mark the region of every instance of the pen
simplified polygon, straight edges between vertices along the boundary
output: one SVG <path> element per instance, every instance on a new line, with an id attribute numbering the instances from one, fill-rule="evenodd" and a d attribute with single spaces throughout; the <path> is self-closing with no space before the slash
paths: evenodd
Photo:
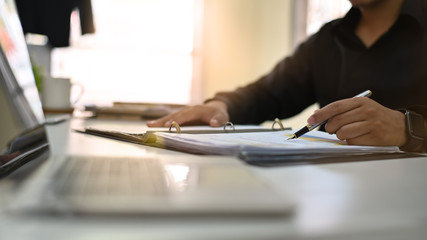
<path id="1" fill-rule="evenodd" d="M 325 120 L 325 121 L 312 125 L 308 124 L 293 134 L 294 135 L 286 140 L 288 140 L 298 138 L 303 135 L 314 129 L 327 122 L 329 120 Z M 369 90 L 367 90 L 355 96 L 354 97 L 354 98 L 359 97 L 368 97 L 372 95 L 372 92 Z"/>

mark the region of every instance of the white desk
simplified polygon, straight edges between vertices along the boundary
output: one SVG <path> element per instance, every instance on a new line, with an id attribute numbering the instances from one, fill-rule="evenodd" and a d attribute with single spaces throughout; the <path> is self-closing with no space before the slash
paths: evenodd
<path id="1" fill-rule="evenodd" d="M 161 217 L 105 218 L 65 216 L 47 217 L 13 216 L 0 212 L 0 239 L 144 239 L 330 239 L 427 239 L 427 158 L 406 159 L 343 163 L 266 168 L 248 166 L 259 176 L 273 186 L 279 193 L 293 201 L 296 207 L 293 215 L 283 218 L 223 218 L 217 217 L 169 218 Z M 146 131 L 143 122 L 87 120 L 74 119 L 48 128 L 53 156 L 72 154 L 92 155 L 133 156 L 155 155 L 165 158 L 172 156 L 190 161 L 240 161 L 236 158 L 222 157 L 198 156 L 112 140 L 76 133 L 70 130 L 70 126 L 75 127 L 82 126 L 111 127 L 112 122 L 116 130 Z M 7 179 L 3 179 L 0 185 L 1 199 L 5 204 L 8 200 L 8 191 L 12 188 Z"/>

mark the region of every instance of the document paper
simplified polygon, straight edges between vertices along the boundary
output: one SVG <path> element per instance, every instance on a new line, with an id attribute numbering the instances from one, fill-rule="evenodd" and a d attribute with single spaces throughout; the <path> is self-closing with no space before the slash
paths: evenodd
<path id="1" fill-rule="evenodd" d="M 380 153 L 387 153 L 400 152 L 398 147 L 387 147 L 365 146 L 348 145 L 345 141 L 340 140 L 334 135 L 319 131 L 312 131 L 297 139 L 286 140 L 293 134 L 293 131 L 286 130 L 282 131 L 277 131 L 246 133 L 203 134 L 181 134 L 160 132 L 156 133 L 158 143 L 177 150 L 202 154 L 239 155 L 244 154 L 275 155 L 330 154 L 357 154 Z"/>

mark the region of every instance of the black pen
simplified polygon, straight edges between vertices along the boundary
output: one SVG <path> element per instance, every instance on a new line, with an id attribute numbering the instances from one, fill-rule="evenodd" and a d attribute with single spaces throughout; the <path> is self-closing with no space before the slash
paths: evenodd
<path id="1" fill-rule="evenodd" d="M 286 140 L 288 140 L 298 138 L 303 135 L 314 129 L 327 122 L 327 120 L 324 121 L 313 125 L 308 124 L 293 134 L 294 135 Z M 367 90 L 363 92 L 353 97 L 368 97 L 372 95 L 372 92 L 369 90 Z"/>

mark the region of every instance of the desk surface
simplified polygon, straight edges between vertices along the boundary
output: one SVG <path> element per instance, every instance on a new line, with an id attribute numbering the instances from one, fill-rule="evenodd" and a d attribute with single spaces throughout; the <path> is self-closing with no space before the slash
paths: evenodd
<path id="1" fill-rule="evenodd" d="M 419 158 L 311 165 L 266 168 L 247 166 L 282 195 L 295 203 L 295 211 L 292 216 L 283 218 L 195 218 L 167 218 L 163 217 L 153 218 L 105 218 L 66 216 L 44 217 L 12 216 L 0 211 L 0 239 L 388 239 L 427 239 L 427 158 Z M 47 127 L 53 156 L 69 155 L 92 155 L 133 156 L 156 155 L 163 158 L 176 157 L 186 158 L 192 161 L 240 161 L 232 157 L 198 156 L 85 135 L 73 132 L 71 128 L 90 126 L 101 128 L 106 127 L 115 130 L 142 132 L 146 130 L 146 126 L 141 122 L 72 119 L 61 124 Z M 5 178 L 0 183 L 0 203 L 7 203 L 12 186 Z"/>

